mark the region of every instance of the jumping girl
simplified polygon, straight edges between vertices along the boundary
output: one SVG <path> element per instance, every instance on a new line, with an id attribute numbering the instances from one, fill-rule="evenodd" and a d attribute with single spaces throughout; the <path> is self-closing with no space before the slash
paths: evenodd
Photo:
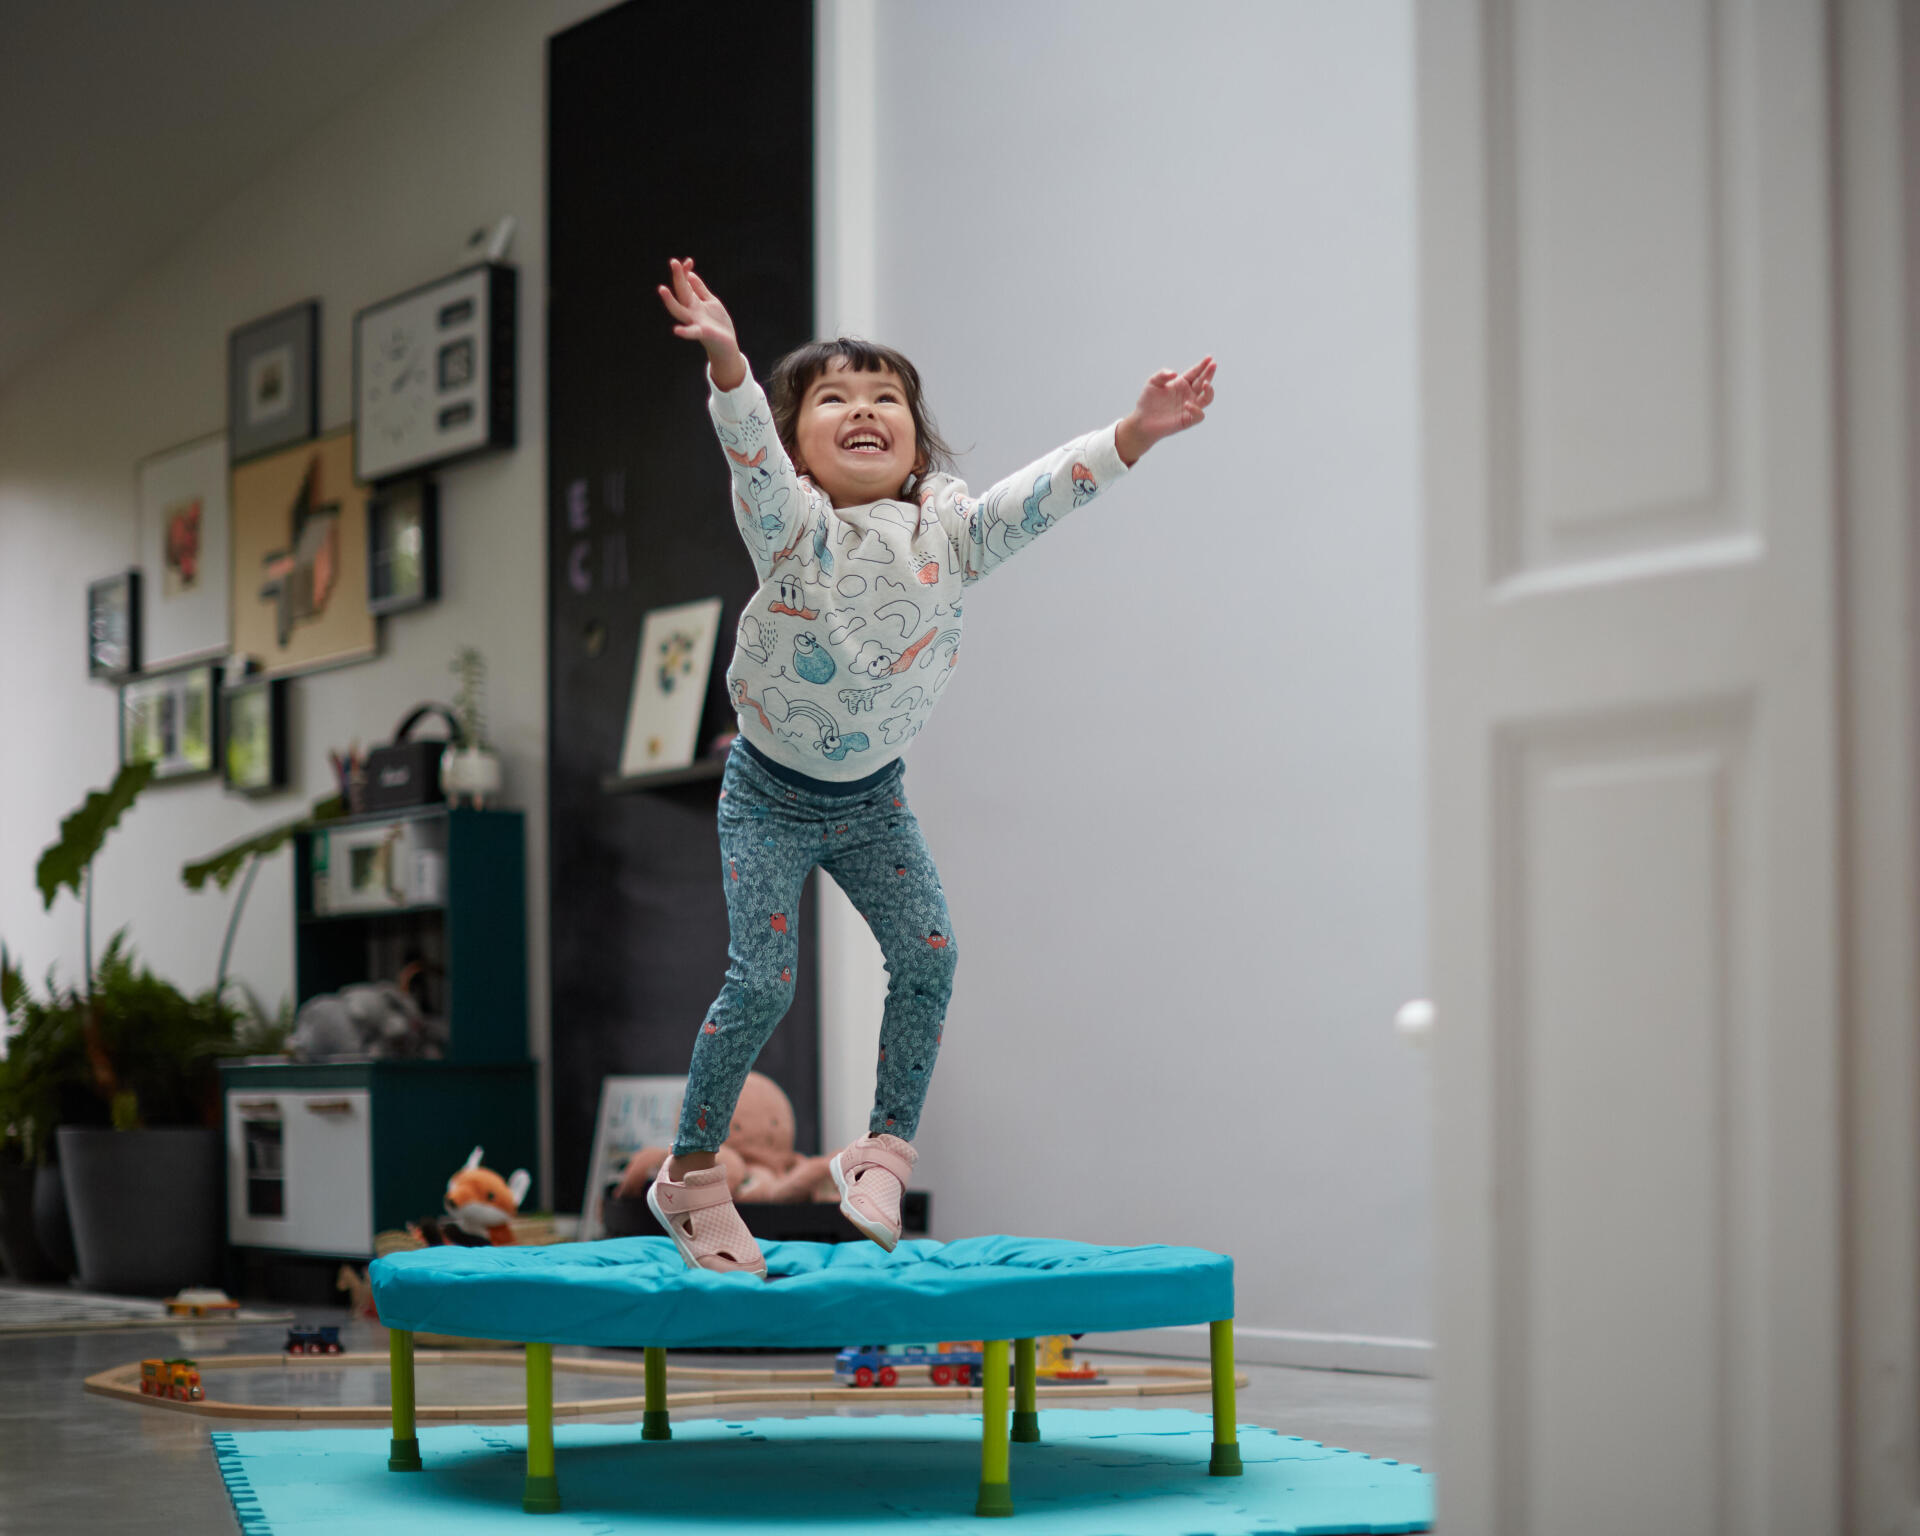
<path id="1" fill-rule="evenodd" d="M 917 369 L 894 349 L 848 338 L 812 343 L 778 361 L 772 375 L 772 404 L 751 375 L 728 313 L 687 260 L 671 261 L 671 285 L 658 289 L 678 335 L 706 349 L 711 415 L 731 471 L 735 517 L 761 582 L 741 619 L 727 680 L 740 728 L 725 769 L 717 819 L 730 928 L 727 980 L 698 1030 L 673 1154 L 648 1188 L 648 1202 L 689 1266 L 766 1274 L 764 1259 L 737 1212 L 717 1157 L 748 1070 L 794 997 L 800 891 L 814 865 L 823 865 L 873 930 L 889 971 L 870 1130 L 830 1161 L 845 1216 L 888 1251 L 899 1239 L 901 1202 L 916 1156 L 911 1144 L 937 1054 L 958 955 L 942 887 L 904 790 L 902 753 L 934 709 L 959 657 L 964 589 L 1119 478 L 1157 441 L 1201 422 L 1213 398 L 1214 361 L 1152 375 L 1129 416 L 1058 449 L 973 498 L 958 477 L 924 404 Z"/>

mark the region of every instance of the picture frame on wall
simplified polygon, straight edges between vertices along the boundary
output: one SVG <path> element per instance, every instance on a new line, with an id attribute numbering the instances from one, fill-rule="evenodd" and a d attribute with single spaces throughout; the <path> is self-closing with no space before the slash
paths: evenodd
<path id="1" fill-rule="evenodd" d="M 141 670 L 141 578 L 139 569 L 131 569 L 90 583 L 87 590 L 88 675 L 93 678 L 116 681 Z"/>
<path id="2" fill-rule="evenodd" d="M 436 601 L 440 595 L 438 489 L 431 477 L 415 476 L 385 483 L 370 495 L 368 503 L 368 608 L 375 616 L 400 612 Z"/>
<path id="3" fill-rule="evenodd" d="M 353 477 L 353 434 L 339 432 L 234 466 L 231 478 L 231 570 L 232 650 L 269 675 L 280 676 L 370 658 L 377 652 L 377 622 L 368 607 L 367 490 Z"/>
<path id="4" fill-rule="evenodd" d="M 292 444 L 311 440 L 318 435 L 318 334 L 319 302 L 303 302 L 236 328 L 229 336 L 228 431 L 231 461 L 238 464 Z"/>
<path id="5" fill-rule="evenodd" d="M 136 471 L 136 501 L 143 600 L 140 615 L 140 653 L 146 667 L 158 667 L 227 650 L 230 637 L 228 462 L 226 434 L 217 432 L 142 459 Z"/>
<path id="6" fill-rule="evenodd" d="M 686 1076 L 652 1075 L 648 1076 L 608 1076 L 603 1079 L 590 1156 L 587 1186 L 583 1198 L 579 1240 L 590 1241 L 605 1235 L 605 1196 L 617 1187 L 633 1154 L 648 1146 L 671 1146 L 675 1140 L 687 1081 Z"/>
<path id="7" fill-rule="evenodd" d="M 715 597 L 651 610 L 644 616 L 618 773 L 623 778 L 688 767 L 693 763 L 723 604 Z"/>
<path id="8" fill-rule="evenodd" d="M 249 675 L 227 684 L 222 705 L 224 743 L 221 755 L 225 784 L 231 791 L 252 796 L 266 796 L 288 787 L 287 679 Z"/>
<path id="9" fill-rule="evenodd" d="M 517 431 L 517 268 L 502 263 L 481 263 L 358 311 L 354 325 L 354 421 L 357 445 L 356 471 L 363 481 L 373 483 L 486 450 L 513 446 Z"/>
<path id="10" fill-rule="evenodd" d="M 221 664 L 210 660 L 127 678 L 120 687 L 120 763 L 153 762 L 155 782 L 207 777 L 219 770 Z"/>

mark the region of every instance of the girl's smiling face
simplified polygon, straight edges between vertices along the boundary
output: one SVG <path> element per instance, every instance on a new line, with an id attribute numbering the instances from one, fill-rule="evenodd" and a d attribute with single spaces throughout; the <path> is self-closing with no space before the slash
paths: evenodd
<path id="1" fill-rule="evenodd" d="M 796 468 L 815 482 L 837 506 L 857 505 L 899 496 L 908 477 L 924 469 L 905 386 L 894 370 L 858 371 L 844 358 L 835 358 L 805 391 L 795 425 Z"/>

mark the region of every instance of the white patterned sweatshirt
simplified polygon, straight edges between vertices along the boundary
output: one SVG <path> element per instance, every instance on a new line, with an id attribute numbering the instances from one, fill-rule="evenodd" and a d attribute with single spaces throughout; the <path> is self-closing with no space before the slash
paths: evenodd
<path id="1" fill-rule="evenodd" d="M 710 392 L 710 412 L 732 472 L 735 516 L 762 583 L 741 618 L 727 681 L 743 737 L 774 761 L 817 779 L 846 782 L 870 776 L 898 757 L 927 721 L 957 662 L 962 638 L 962 591 L 1126 473 L 1115 444 L 1115 425 L 1078 438 L 997 483 L 977 500 L 955 476 L 933 472 L 913 483 L 912 498 L 840 507 L 793 466 L 776 433 L 768 400 L 750 372 L 735 390 Z"/>

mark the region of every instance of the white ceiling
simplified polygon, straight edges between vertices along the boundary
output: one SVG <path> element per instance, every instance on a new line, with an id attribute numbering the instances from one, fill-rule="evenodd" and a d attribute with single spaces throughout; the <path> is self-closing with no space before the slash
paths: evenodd
<path id="1" fill-rule="evenodd" d="M 35 357 L 87 317 L 384 70 L 395 51 L 460 0 L 0 0 L 0 391 Z"/>

